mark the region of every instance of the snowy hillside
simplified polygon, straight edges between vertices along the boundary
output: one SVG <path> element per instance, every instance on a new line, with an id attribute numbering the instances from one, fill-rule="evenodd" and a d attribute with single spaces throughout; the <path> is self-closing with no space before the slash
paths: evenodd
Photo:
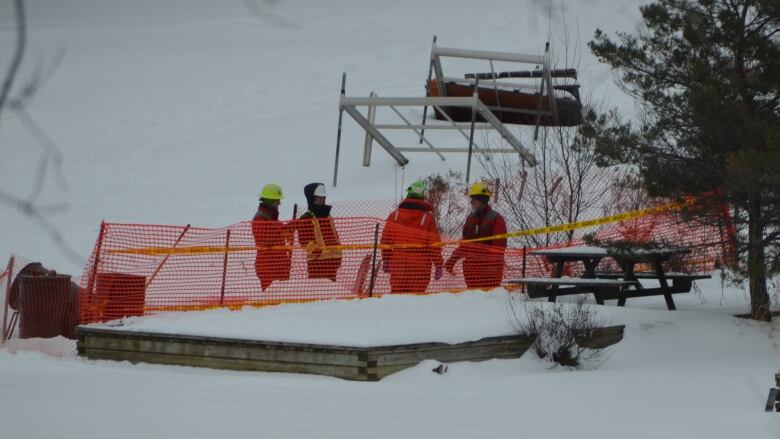
<path id="1" fill-rule="evenodd" d="M 66 211 L 49 215 L 70 245 L 84 257 L 88 256 L 102 218 L 110 221 L 221 226 L 245 220 L 255 211 L 258 189 L 269 180 L 280 183 L 289 194 L 284 207 L 289 218 L 292 203 L 302 201 L 302 186 L 310 181 L 332 182 L 340 75 L 348 71 L 347 94 L 365 97 L 372 89 L 383 96 L 422 96 L 432 35 L 444 46 L 541 54 L 551 28 L 553 50 L 563 58 L 561 37 L 565 17 L 572 47 L 581 53 L 580 78 L 585 90 L 631 110 L 631 104 L 616 88 L 606 66 L 598 65 L 585 46 L 595 28 L 632 30 L 638 23 L 637 0 L 557 1 L 551 15 L 546 0 L 499 0 L 479 3 L 455 1 L 286 0 L 259 4 L 267 15 L 253 16 L 241 0 L 211 1 L 32 0 L 28 2 L 28 50 L 20 75 L 22 84 L 41 61 L 45 67 L 64 48 L 64 58 L 27 109 L 65 156 L 62 169 L 67 187 L 50 174 L 40 202 L 68 204 Z M 377 147 L 372 168 L 360 167 L 363 134 L 349 118 L 345 123 L 339 187 L 331 191 L 331 199 L 386 199 L 395 197 L 402 182 L 450 168 L 465 169 L 464 154 L 448 154 L 446 163 L 429 154 L 409 154 L 411 162 L 403 173 L 386 153 Z M 20 196 L 29 193 L 41 149 L 13 113 L 6 111 L 0 124 L 0 188 Z M 79 274 L 84 265 L 57 252 L 48 238 L 16 211 L 5 206 L 0 207 L 0 256 L 14 252 L 46 262 L 58 270 Z M 0 2 L 0 60 L 3 66 L 10 60 L 14 33 L 10 0 Z M 455 74 L 465 71 L 457 64 L 451 64 Z"/>

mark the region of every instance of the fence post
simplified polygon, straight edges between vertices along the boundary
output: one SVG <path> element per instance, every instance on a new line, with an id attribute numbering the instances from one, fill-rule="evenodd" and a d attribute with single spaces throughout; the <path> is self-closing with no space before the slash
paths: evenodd
<path id="1" fill-rule="evenodd" d="M 375 228 L 374 240 L 372 260 L 371 269 L 371 274 L 369 288 L 369 292 L 368 296 L 372 297 L 375 284 L 376 272 L 376 263 L 378 243 L 379 227 L 379 223 L 376 223 Z"/>
<path id="2" fill-rule="evenodd" d="M 2 337 L 0 340 L 0 345 L 5 343 L 8 337 L 8 329 L 7 320 L 9 303 L 10 293 L 12 282 L 13 273 L 14 265 L 14 256 L 12 255 L 9 259 L 8 265 L 5 274 L 8 278 L 7 277 L 6 291 L 3 309 L 2 332 Z"/>
<path id="3" fill-rule="evenodd" d="M 100 255 L 107 226 L 106 221 L 101 221 L 101 224 L 98 239 L 95 250 L 95 257 L 93 264 L 92 271 L 88 280 L 87 293 L 87 306 L 83 307 L 80 300 L 79 307 L 79 323 L 83 323 L 85 319 L 85 309 L 90 312 L 94 310 L 97 314 L 89 319 L 93 318 L 97 319 L 99 318 L 97 306 L 98 306 L 98 301 L 95 295 L 96 281 L 96 277 L 98 273 L 98 268 L 100 261 Z"/>
<path id="4" fill-rule="evenodd" d="M 224 305 L 224 299 L 226 284 L 226 275 L 228 260 L 229 252 L 230 230 L 229 228 L 226 233 L 226 240 L 224 257 L 223 264 L 223 268 L 221 288 L 220 305 Z"/>
<path id="5" fill-rule="evenodd" d="M 523 251 L 522 268 L 521 277 L 524 278 L 526 277 L 526 265 L 527 249 L 527 245 L 523 245 Z M 524 283 L 522 286 L 522 292 L 525 293 L 526 291 L 526 286 Z"/>

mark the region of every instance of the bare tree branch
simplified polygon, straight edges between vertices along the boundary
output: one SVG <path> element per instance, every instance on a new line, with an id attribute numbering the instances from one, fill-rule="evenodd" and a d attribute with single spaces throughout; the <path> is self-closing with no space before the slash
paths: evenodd
<path id="1" fill-rule="evenodd" d="M 17 31 L 16 43 L 13 56 L 5 77 L 0 94 L 0 119 L 1 121 L 2 111 L 9 96 L 24 55 L 26 46 L 26 22 L 24 4 L 24 0 L 14 0 L 14 6 Z"/>
<path id="2" fill-rule="evenodd" d="M 38 124 L 26 109 L 26 103 L 32 99 L 40 88 L 51 76 L 63 57 L 64 49 L 59 49 L 52 62 L 45 69 L 42 61 L 38 62 L 33 73 L 15 96 L 11 95 L 26 49 L 26 18 L 23 0 L 14 0 L 17 34 L 15 50 L 0 91 L 0 116 L 6 107 L 18 116 L 19 120 L 43 151 L 38 161 L 37 170 L 27 196 L 23 198 L 0 190 L 0 203 L 15 209 L 26 217 L 45 233 L 59 250 L 70 259 L 80 264 L 84 264 L 85 258 L 67 244 L 58 228 L 45 215 L 65 210 L 64 204 L 41 205 L 36 203 L 44 187 L 49 169 L 53 169 L 60 188 L 68 187 L 62 171 L 62 155 L 52 140 Z"/>

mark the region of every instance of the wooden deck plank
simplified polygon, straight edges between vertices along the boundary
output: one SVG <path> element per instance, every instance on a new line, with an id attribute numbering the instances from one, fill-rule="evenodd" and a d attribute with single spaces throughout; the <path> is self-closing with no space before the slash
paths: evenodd
<path id="1" fill-rule="evenodd" d="M 297 346 L 272 344 L 242 343 L 221 343 L 217 340 L 204 339 L 199 341 L 187 340 L 179 340 L 171 337 L 146 339 L 141 336 L 115 338 L 105 334 L 87 336 L 81 344 L 87 349 L 98 349 L 131 352 L 145 352 L 161 354 L 215 357 L 229 359 L 245 359 L 252 360 L 352 366 L 358 367 L 362 364 L 359 358 L 360 351 L 347 352 L 338 348 L 331 351 L 321 349 L 306 349 L 306 345 Z"/>
<path id="2" fill-rule="evenodd" d="M 89 348 L 83 353 L 87 358 L 101 360 L 128 361 L 132 363 L 146 363 L 184 366 L 243 371 L 297 373 L 323 375 L 353 380 L 368 380 L 364 372 L 361 376 L 361 368 L 356 366 L 345 366 L 256 360 L 186 355 L 164 354 L 145 352 L 118 351 Z"/>
<path id="3" fill-rule="evenodd" d="M 432 359 L 443 362 L 467 361 L 488 359 L 492 358 L 510 356 L 520 357 L 533 343 L 534 337 L 523 336 L 503 341 L 495 341 L 473 342 L 451 345 L 445 345 L 418 350 L 403 348 L 395 350 L 389 350 L 381 348 L 369 350 L 367 360 L 375 362 L 379 366 L 410 364 L 415 364 L 421 361 Z"/>

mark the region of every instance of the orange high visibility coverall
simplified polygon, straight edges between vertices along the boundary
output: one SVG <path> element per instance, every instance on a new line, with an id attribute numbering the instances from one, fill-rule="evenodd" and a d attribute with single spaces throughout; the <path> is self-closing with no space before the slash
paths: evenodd
<path id="1" fill-rule="evenodd" d="M 266 290 L 274 280 L 289 280 L 290 274 L 292 252 L 288 249 L 264 249 L 260 247 L 275 246 L 286 246 L 289 233 L 285 224 L 278 220 L 278 209 L 272 206 L 261 203 L 252 223 L 252 230 L 255 243 L 258 247 L 255 263 L 256 274 L 260 281 L 262 291 Z"/>
<path id="2" fill-rule="evenodd" d="M 432 266 L 443 268 L 443 261 L 441 251 L 441 247 L 382 249 L 383 268 L 389 271 L 391 289 L 392 293 L 421 293 L 425 292 L 430 281 Z M 417 199 L 407 198 L 401 202 L 398 208 L 390 214 L 382 234 L 381 245 L 412 244 L 432 244 L 440 241 L 438 229 L 432 208 L 426 201 Z"/>

